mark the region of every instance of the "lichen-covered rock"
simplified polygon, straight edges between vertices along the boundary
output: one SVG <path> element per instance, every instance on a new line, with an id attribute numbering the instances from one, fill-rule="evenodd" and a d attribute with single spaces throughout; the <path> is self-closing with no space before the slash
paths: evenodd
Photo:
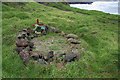
<path id="1" fill-rule="evenodd" d="M 77 39 L 79 37 L 77 35 L 73 34 L 68 34 L 66 37 L 66 38 L 70 38 Z"/>

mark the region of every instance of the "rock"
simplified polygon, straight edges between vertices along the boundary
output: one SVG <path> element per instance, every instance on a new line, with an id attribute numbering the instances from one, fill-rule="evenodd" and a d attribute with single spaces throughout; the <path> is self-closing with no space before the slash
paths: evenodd
<path id="1" fill-rule="evenodd" d="M 68 34 L 66 37 L 66 38 L 70 38 L 77 39 L 79 37 L 77 35 L 73 34 Z"/>
<path id="2" fill-rule="evenodd" d="M 32 42 L 28 42 L 28 46 L 31 48 L 35 47 L 34 46 L 34 43 Z"/>
<path id="3" fill-rule="evenodd" d="M 41 35 L 41 32 L 39 32 L 35 31 L 35 34 L 40 35 Z"/>
<path id="4" fill-rule="evenodd" d="M 39 52 L 41 51 L 32 51 L 31 50 L 30 55 L 34 60 L 43 59 L 44 56 L 42 56 L 44 55 Z"/>
<path id="5" fill-rule="evenodd" d="M 26 39 L 17 39 L 16 42 L 16 46 L 19 47 L 27 47 L 28 45 L 28 40 Z"/>
<path id="6" fill-rule="evenodd" d="M 18 54 L 25 48 L 23 47 L 16 47 L 15 49 Z"/>
<path id="7" fill-rule="evenodd" d="M 23 38 L 24 39 L 28 36 L 29 36 L 27 32 L 27 29 L 23 29 L 22 31 L 19 31 L 19 33 L 17 37 L 19 39 Z"/>
<path id="8" fill-rule="evenodd" d="M 73 48 L 71 51 L 73 52 L 71 53 L 79 53 L 78 49 Z"/>
<path id="9" fill-rule="evenodd" d="M 43 59 L 38 59 L 38 62 L 43 65 L 46 65 L 48 63 Z"/>
<path id="10" fill-rule="evenodd" d="M 22 29 L 23 32 L 27 32 L 27 29 Z"/>
<path id="11" fill-rule="evenodd" d="M 77 40 L 72 38 L 69 38 L 68 41 L 69 42 L 73 44 L 80 44 L 80 41 Z"/>
<path id="12" fill-rule="evenodd" d="M 22 32 L 20 32 L 17 37 L 19 39 L 23 38 L 24 40 L 26 36 L 26 33 Z"/>
<path id="13" fill-rule="evenodd" d="M 71 62 L 79 59 L 79 55 L 75 53 L 68 53 L 70 54 L 66 54 L 64 58 L 64 61 L 67 62 Z"/>
<path id="14" fill-rule="evenodd" d="M 45 60 L 49 62 L 53 61 L 54 56 L 54 52 L 52 51 L 51 51 L 47 54 L 47 58 Z"/>
<path id="15" fill-rule="evenodd" d="M 32 52 L 32 48 L 28 46 L 24 49 L 30 52 L 31 50 Z"/>
<path id="16" fill-rule="evenodd" d="M 24 64 L 26 65 L 29 61 L 30 56 L 28 51 L 22 50 L 19 54 L 21 58 L 22 59 Z"/>
<path id="17" fill-rule="evenodd" d="M 48 60 L 49 58 L 53 58 L 54 56 L 54 52 L 52 51 L 50 51 L 47 56 Z"/>

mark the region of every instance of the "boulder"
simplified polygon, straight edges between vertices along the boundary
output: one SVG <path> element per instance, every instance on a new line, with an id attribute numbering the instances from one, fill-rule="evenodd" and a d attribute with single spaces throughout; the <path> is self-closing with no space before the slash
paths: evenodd
<path id="1" fill-rule="evenodd" d="M 66 37 L 66 38 L 70 38 L 77 39 L 79 37 L 77 35 L 73 34 L 68 34 Z"/>

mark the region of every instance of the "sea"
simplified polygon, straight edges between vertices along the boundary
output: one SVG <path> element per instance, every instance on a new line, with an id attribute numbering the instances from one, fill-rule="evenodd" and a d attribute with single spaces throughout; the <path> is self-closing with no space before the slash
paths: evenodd
<path id="1" fill-rule="evenodd" d="M 120 2 L 118 1 L 96 1 L 91 4 L 70 4 L 71 8 L 72 7 L 88 10 L 94 10 L 101 11 L 107 13 L 120 15 Z"/>

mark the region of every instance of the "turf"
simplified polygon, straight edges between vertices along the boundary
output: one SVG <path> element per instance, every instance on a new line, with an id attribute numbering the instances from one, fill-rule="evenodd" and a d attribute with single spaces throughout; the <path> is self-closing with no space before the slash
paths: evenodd
<path id="1" fill-rule="evenodd" d="M 113 78 L 118 77 L 118 66 L 117 68 L 118 59 L 118 15 L 113 15 L 101 12 L 95 11 L 90 11 L 73 8 L 72 8 L 67 5 L 62 4 L 60 3 L 54 4 L 47 6 L 35 2 L 27 3 L 29 2 L 25 3 L 3 3 L 2 6 L 2 58 L 2 71 L 3 75 L 1 75 L 5 78 L 27 78 L 25 77 L 32 78 L 40 77 L 45 78 L 65 78 L 69 77 L 74 78 L 74 77 L 87 78 Z M 63 31 L 67 33 L 73 33 L 79 36 L 79 38 L 81 41 L 81 45 L 84 49 L 84 54 L 83 52 L 80 59 L 78 62 L 74 62 L 65 66 L 65 69 L 61 70 L 57 69 L 54 64 L 49 66 L 50 67 L 45 67 L 38 65 L 29 64 L 27 68 L 24 66 L 21 60 L 18 55 L 14 50 L 15 46 L 16 35 L 18 31 L 26 27 L 35 28 L 31 26 L 34 24 L 37 18 L 42 22 L 47 25 L 56 27 Z"/>

